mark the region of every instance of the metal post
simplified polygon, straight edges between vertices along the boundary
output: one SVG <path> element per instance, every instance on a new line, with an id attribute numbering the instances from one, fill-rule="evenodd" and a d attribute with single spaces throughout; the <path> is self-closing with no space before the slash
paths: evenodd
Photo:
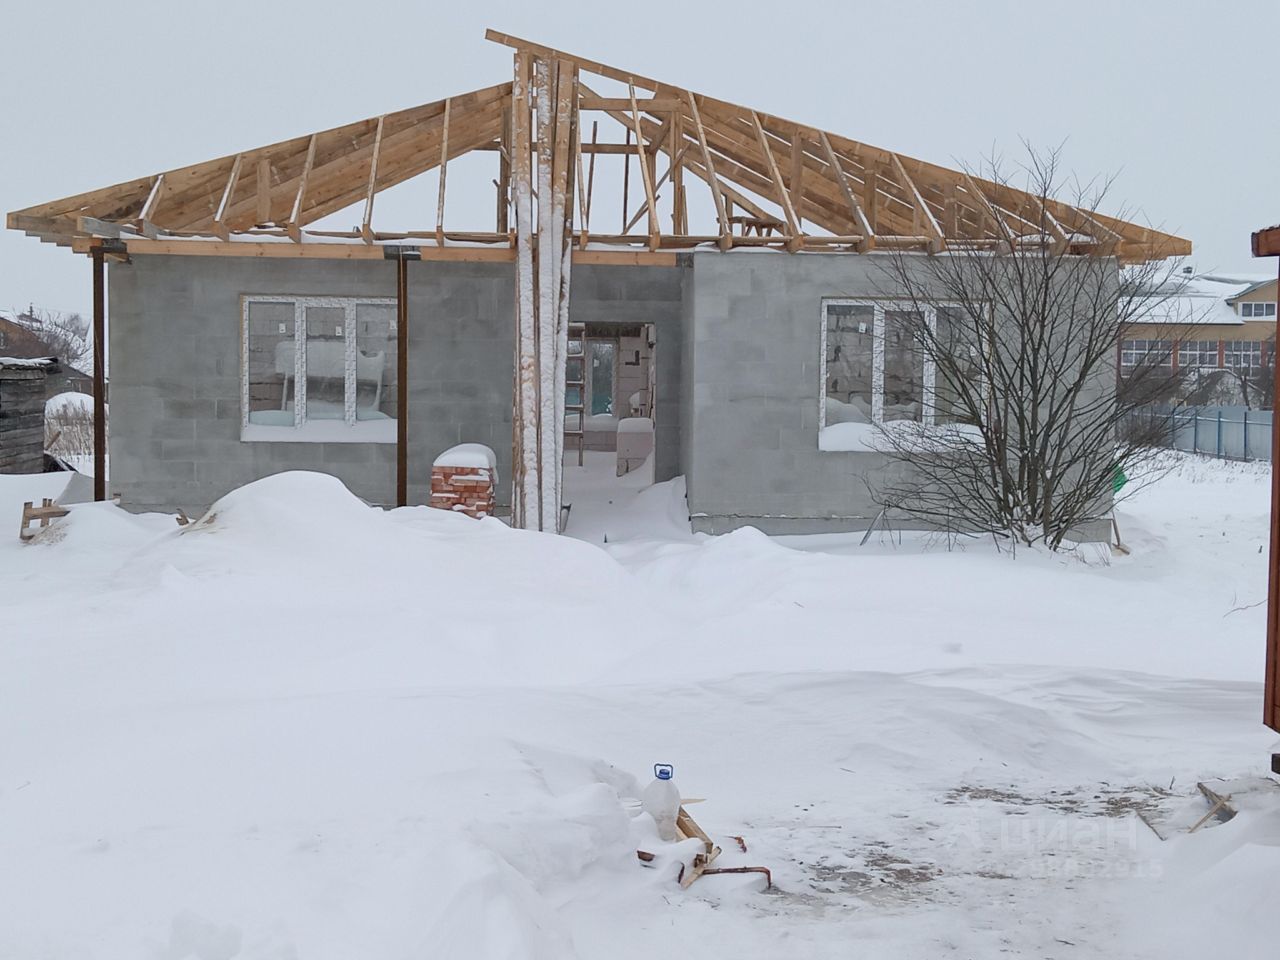
<path id="1" fill-rule="evenodd" d="M 407 506 L 408 405 L 408 290 L 407 261 L 401 250 L 396 259 L 397 267 L 397 481 L 397 506 Z"/>
<path id="2" fill-rule="evenodd" d="M 1243 413 L 1243 458 L 1246 462 L 1250 460 L 1249 449 L 1249 435 L 1248 431 L 1249 425 L 1249 410 L 1246 408 Z"/>
<path id="3" fill-rule="evenodd" d="M 1220 407 L 1217 412 L 1216 437 L 1217 458 L 1223 458 L 1222 435 L 1222 415 Z"/>
<path id="4" fill-rule="evenodd" d="M 1272 467 L 1271 476 L 1270 539 L 1268 582 L 1267 637 L 1267 652 L 1264 697 L 1264 723 L 1274 730 L 1280 731 L 1280 462 L 1276 462 L 1280 449 L 1280 418 L 1275 416 L 1273 404 L 1270 458 Z M 1280 363 L 1273 363 L 1273 397 L 1280 397 Z M 1253 234 L 1255 256 L 1265 252 L 1258 249 L 1259 234 Z M 1276 765 L 1276 755 L 1272 755 L 1273 769 Z"/>
<path id="5" fill-rule="evenodd" d="M 1198 408 L 1192 408 L 1193 432 L 1193 447 L 1191 452 L 1198 453 L 1198 427 L 1200 420 L 1199 412 Z"/>
<path id="6" fill-rule="evenodd" d="M 101 246 L 95 246 L 91 253 L 93 268 L 93 388 L 94 410 L 93 454 L 94 470 L 94 501 L 106 501 L 106 417 L 105 384 L 105 283 L 104 252 Z"/>

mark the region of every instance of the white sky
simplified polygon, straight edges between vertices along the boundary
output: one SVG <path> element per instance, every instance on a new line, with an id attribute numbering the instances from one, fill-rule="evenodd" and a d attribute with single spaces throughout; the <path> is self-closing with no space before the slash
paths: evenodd
<path id="1" fill-rule="evenodd" d="M 1116 174 L 1112 196 L 1159 226 L 1194 241 L 1194 266 L 1272 274 L 1276 264 L 1249 258 L 1250 231 L 1280 220 L 1280 95 L 1269 81 L 1280 58 L 1280 3 L 1275 0 L 1117 0 L 851 3 L 587 2 L 466 3 L 239 2 L 7 3 L 0 12 L 7 57 L 0 86 L 0 211 L 8 211 L 510 79 L 511 52 L 482 38 L 487 26 L 944 165 L 977 165 L 994 150 L 1016 160 L 1022 137 L 1041 147 L 1066 142 L 1064 166 L 1083 178 Z M 91 298 L 88 260 L 14 232 L 0 230 L 0 307 L 36 305 L 86 312 Z M 470 195 L 451 168 L 448 226 L 491 230 L 491 176 L 475 176 Z M 419 189 L 378 208 L 375 227 L 434 227 L 434 201 Z"/>

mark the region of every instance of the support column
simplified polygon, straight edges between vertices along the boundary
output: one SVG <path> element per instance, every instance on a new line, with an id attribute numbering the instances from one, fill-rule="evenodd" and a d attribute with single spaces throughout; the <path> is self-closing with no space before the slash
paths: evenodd
<path id="1" fill-rule="evenodd" d="M 106 501 L 106 412 L 105 389 L 105 330 L 105 269 L 103 248 L 99 245 L 92 248 L 93 278 L 93 387 L 94 411 L 93 455 L 94 469 L 94 501 Z"/>
<path id="2" fill-rule="evenodd" d="M 561 509 L 565 354 L 567 350 L 569 280 L 568 262 L 572 241 L 572 213 L 577 127 L 577 75 L 573 64 L 521 52 L 517 54 L 512 101 L 513 155 L 512 184 L 516 217 L 516 366 L 513 423 L 513 469 L 512 526 L 558 533 Z M 533 175 L 537 177 L 535 230 Z M 535 124 L 537 151 L 532 155 Z"/>
<path id="3" fill-rule="evenodd" d="M 407 261 L 402 248 L 396 258 L 397 280 L 396 306 L 397 326 L 397 443 L 396 447 L 397 467 L 397 506 L 407 506 L 408 457 L 408 294 Z"/>

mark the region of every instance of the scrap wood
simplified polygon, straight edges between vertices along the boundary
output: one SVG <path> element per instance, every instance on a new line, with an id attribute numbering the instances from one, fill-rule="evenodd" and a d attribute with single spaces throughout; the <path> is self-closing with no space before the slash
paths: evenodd
<path id="1" fill-rule="evenodd" d="M 30 541 L 36 533 L 28 529 L 32 521 L 38 520 L 40 529 L 47 528 L 52 519 L 64 517 L 70 512 L 67 508 L 56 504 L 49 498 L 43 498 L 42 505 L 36 508 L 31 501 L 24 503 L 19 531 L 19 538 L 23 541 Z"/>
<path id="2" fill-rule="evenodd" d="M 1213 817 L 1224 823 L 1230 821 L 1236 814 L 1235 809 L 1230 806 L 1231 794 L 1221 795 L 1210 788 L 1204 783 L 1200 782 L 1197 787 L 1211 805 L 1209 810 L 1187 833 L 1194 833 Z"/>

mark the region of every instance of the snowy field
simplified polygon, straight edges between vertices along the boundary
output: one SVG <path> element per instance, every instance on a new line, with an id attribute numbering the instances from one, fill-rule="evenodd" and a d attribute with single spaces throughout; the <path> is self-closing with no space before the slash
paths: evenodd
<path id="1" fill-rule="evenodd" d="M 22 500 L 56 495 L 63 477 L 0 477 L 0 957 L 92 960 L 649 958 L 682 955 L 735 958 L 1258 958 L 1275 955 L 1280 803 L 1262 792 L 1233 821 L 1161 842 L 1135 815 L 1203 808 L 1196 781 L 1261 775 L 1278 739 L 1260 726 L 1269 473 L 1263 467 L 1186 459 L 1119 511 L 1131 556 L 998 554 L 989 542 L 847 537 L 770 539 L 750 529 L 710 540 L 689 534 L 677 484 L 593 483 L 571 513 L 570 539 L 531 534 L 424 508 L 370 510 L 329 477 L 288 473 L 236 491 L 185 531 L 168 516 L 132 516 L 108 504 L 83 504 L 28 546 L 14 536 Z M 693 814 L 726 850 L 716 865 L 768 865 L 775 889 L 752 875 L 707 877 L 681 892 L 669 861 L 644 869 L 635 849 L 661 850 L 651 822 L 630 812 L 656 761 L 671 763 Z"/>

